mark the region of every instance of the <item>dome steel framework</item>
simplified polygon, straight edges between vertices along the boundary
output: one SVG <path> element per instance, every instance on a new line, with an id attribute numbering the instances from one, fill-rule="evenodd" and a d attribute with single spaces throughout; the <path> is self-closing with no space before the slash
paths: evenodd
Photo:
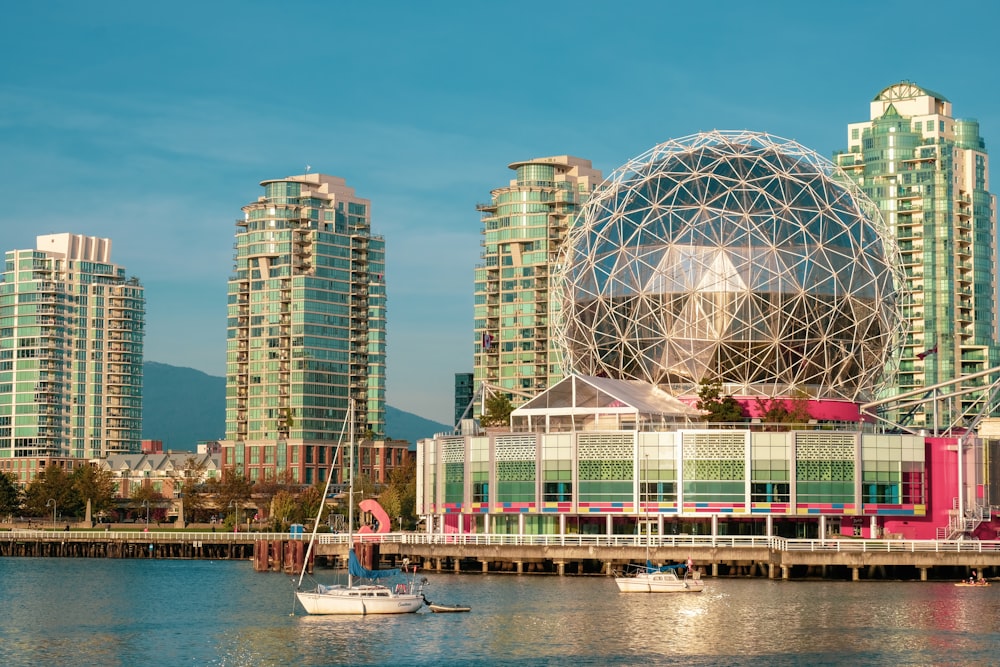
<path id="1" fill-rule="evenodd" d="M 586 203 L 564 243 L 556 272 L 560 319 L 557 334 L 566 372 L 648 381 L 677 395 L 690 394 L 701 381 L 720 381 L 728 394 L 775 396 L 804 392 L 815 398 L 869 399 L 894 368 L 903 321 L 898 311 L 903 283 L 897 248 L 875 205 L 830 161 L 792 141 L 749 131 L 714 131 L 665 142 L 628 162 L 609 176 Z"/>

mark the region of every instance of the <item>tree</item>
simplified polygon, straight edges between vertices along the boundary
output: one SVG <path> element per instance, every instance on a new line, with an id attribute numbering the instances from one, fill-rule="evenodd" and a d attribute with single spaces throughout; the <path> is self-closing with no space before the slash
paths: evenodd
<path id="1" fill-rule="evenodd" d="M 217 492 L 218 506 L 221 512 L 227 513 L 225 524 L 230 528 L 236 520 L 236 511 L 231 515 L 227 514 L 234 508 L 241 513 L 240 521 L 245 517 L 245 512 L 249 509 L 248 504 L 252 497 L 253 482 L 247 478 L 240 467 L 232 467 L 223 469 L 222 480 L 217 486 Z"/>
<path id="2" fill-rule="evenodd" d="M 505 426 L 509 425 L 510 416 L 514 408 L 509 397 L 505 394 L 494 393 L 486 399 L 485 407 L 485 411 L 480 420 L 481 425 L 485 427 L 501 426 Z"/>
<path id="3" fill-rule="evenodd" d="M 174 488 L 175 492 L 182 500 L 184 516 L 180 517 L 181 523 L 189 520 L 193 522 L 206 521 L 208 517 L 207 500 L 204 491 L 203 478 L 206 465 L 200 461 L 192 454 L 185 458 L 182 479 L 177 481 Z"/>
<path id="4" fill-rule="evenodd" d="M 768 399 L 756 398 L 757 409 L 761 420 L 768 428 L 775 430 L 788 430 L 794 424 L 804 425 L 812 418 L 809 410 L 808 395 L 798 394 L 790 398 L 773 398 Z"/>
<path id="5" fill-rule="evenodd" d="M 17 484 L 17 480 L 15 476 L 8 473 L 0 472 L 0 516 L 9 516 L 15 514 L 20 510 L 22 499 L 22 493 Z"/>
<path id="6" fill-rule="evenodd" d="M 293 523 L 299 523 L 308 526 L 310 529 L 314 524 L 318 513 L 326 509 L 321 488 L 315 484 L 304 489 L 299 495 L 297 499 L 297 504 L 291 518 Z M 324 516 L 320 515 L 320 521 L 322 522 Z"/>
<path id="7" fill-rule="evenodd" d="M 698 394 L 699 398 L 696 407 L 707 412 L 704 418 L 707 422 L 724 423 L 740 422 L 744 420 L 743 408 L 737 400 L 730 395 L 722 397 L 722 386 L 719 380 L 707 381 L 701 383 Z"/>
<path id="8" fill-rule="evenodd" d="M 404 523 L 409 526 L 415 525 L 416 491 L 416 467 L 414 459 L 408 458 L 403 466 L 398 467 L 392 470 L 388 485 L 379 496 L 379 502 L 388 515 L 393 519 L 402 518 Z M 400 525 L 397 529 L 402 530 L 404 526 Z"/>
<path id="9" fill-rule="evenodd" d="M 270 517 L 274 498 L 280 493 L 289 491 L 293 486 L 292 482 L 291 471 L 287 469 L 277 473 L 265 471 L 262 478 L 256 481 L 252 488 L 253 499 L 256 503 L 260 520 L 265 521 Z"/>
<path id="10" fill-rule="evenodd" d="M 278 532 L 284 531 L 292 523 L 292 519 L 298 506 L 298 502 L 291 492 L 283 489 L 276 492 L 270 502 L 269 513 L 269 522 L 273 531 Z"/>
<path id="11" fill-rule="evenodd" d="M 73 487 L 85 508 L 88 500 L 90 501 L 92 516 L 96 515 L 101 512 L 113 509 L 115 505 L 116 483 L 112 472 L 93 465 L 83 465 L 76 468 L 71 475 Z"/>
<path id="12" fill-rule="evenodd" d="M 161 519 L 163 512 L 158 506 L 163 499 L 162 494 L 154 488 L 150 480 L 144 480 L 142 484 L 137 488 L 132 489 L 129 498 L 128 507 L 136 512 L 136 517 L 145 520 L 148 515 L 150 521 L 157 521 Z"/>
<path id="13" fill-rule="evenodd" d="M 184 509 L 188 519 L 192 522 L 197 523 L 203 523 L 208 521 L 210 514 L 214 514 L 214 508 L 209 501 L 210 495 L 209 491 L 212 486 L 211 482 L 215 480 L 210 480 L 206 483 L 186 483 L 183 488 L 183 495 Z"/>
<path id="14" fill-rule="evenodd" d="M 25 491 L 24 509 L 30 516 L 43 517 L 51 516 L 53 509 L 53 500 L 55 505 L 54 511 L 58 514 L 72 516 L 80 516 L 82 509 L 79 496 L 73 487 L 72 479 L 61 466 L 49 465 L 31 481 Z"/>

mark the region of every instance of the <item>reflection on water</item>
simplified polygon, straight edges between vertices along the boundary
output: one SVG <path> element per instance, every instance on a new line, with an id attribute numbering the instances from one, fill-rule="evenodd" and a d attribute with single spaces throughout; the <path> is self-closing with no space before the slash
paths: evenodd
<path id="1" fill-rule="evenodd" d="M 1000 585 L 976 590 L 937 582 L 785 582 L 754 579 L 710 579 L 703 594 L 621 594 L 610 578 L 429 573 L 428 598 L 438 602 L 471 604 L 471 613 L 357 617 L 313 617 L 304 615 L 293 600 L 294 579 L 286 575 L 254 573 L 249 563 L 198 561 L 129 561 L 70 559 L 0 559 L 0 597 L 5 603 L 0 619 L 0 664 L 5 665 L 388 665 L 526 664 L 531 665 L 757 665 L 848 664 L 885 665 L 994 664 L 1000 645 Z"/>

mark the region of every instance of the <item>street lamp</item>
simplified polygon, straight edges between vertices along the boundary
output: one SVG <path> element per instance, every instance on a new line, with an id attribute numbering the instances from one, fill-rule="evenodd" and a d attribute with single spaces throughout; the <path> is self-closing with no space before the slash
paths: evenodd
<path id="1" fill-rule="evenodd" d="M 57 504 L 55 499 L 50 498 L 46 504 L 46 508 L 51 504 L 52 507 L 53 517 L 52 521 L 53 529 L 55 528 L 56 518 L 56 512 Z"/>
<path id="2" fill-rule="evenodd" d="M 148 529 L 149 521 L 149 513 L 150 505 L 149 500 L 143 500 L 141 504 L 141 506 L 145 506 L 146 510 L 146 525 Z"/>
<path id="3" fill-rule="evenodd" d="M 234 532 L 238 532 L 239 526 L 239 505 L 235 499 L 230 501 L 229 506 L 230 508 L 235 507 L 235 513 Z"/>

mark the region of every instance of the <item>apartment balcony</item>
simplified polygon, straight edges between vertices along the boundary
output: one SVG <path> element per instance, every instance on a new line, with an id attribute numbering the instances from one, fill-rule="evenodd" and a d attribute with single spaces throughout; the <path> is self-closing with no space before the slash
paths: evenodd
<path id="1" fill-rule="evenodd" d="M 849 152 L 835 154 L 834 158 L 837 165 L 844 169 L 851 170 L 864 168 L 865 163 L 861 154 Z"/>

